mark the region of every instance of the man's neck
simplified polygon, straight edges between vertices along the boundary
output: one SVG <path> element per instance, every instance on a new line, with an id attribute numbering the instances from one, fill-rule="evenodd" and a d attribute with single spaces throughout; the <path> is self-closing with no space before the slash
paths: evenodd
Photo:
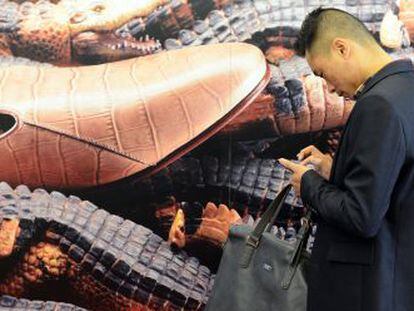
<path id="1" fill-rule="evenodd" d="M 386 53 L 385 52 L 381 52 L 376 55 L 375 56 L 370 58 L 371 60 L 367 62 L 362 71 L 360 84 L 357 88 L 355 93 L 356 93 L 362 90 L 367 80 L 377 73 L 378 72 L 387 65 L 393 61 L 392 57 Z"/>

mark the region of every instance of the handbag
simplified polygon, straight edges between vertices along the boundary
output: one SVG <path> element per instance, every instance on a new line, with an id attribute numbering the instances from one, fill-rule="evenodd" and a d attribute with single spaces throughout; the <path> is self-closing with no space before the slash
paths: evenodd
<path id="1" fill-rule="evenodd" d="M 244 311 L 260 311 L 264 310 L 287 311 L 305 311 L 307 295 L 306 268 L 310 256 L 306 253 L 306 243 L 309 233 L 310 209 L 308 212 L 298 232 L 296 241 L 292 243 L 277 238 L 270 230 L 283 205 L 287 195 L 292 186 L 288 184 L 272 202 L 254 229 L 250 226 L 244 225 L 235 225 L 230 228 L 229 236 L 225 244 L 223 253 L 210 297 L 204 310 L 213 311 Z"/>

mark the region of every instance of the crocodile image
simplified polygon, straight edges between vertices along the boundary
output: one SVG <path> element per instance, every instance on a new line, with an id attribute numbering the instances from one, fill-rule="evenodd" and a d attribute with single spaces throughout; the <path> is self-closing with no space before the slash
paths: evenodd
<path id="1" fill-rule="evenodd" d="M 46 300 L 52 295 L 57 298 L 93 310 L 202 310 L 208 298 L 214 279 L 213 275 L 207 267 L 201 265 L 197 259 L 182 252 L 172 252 L 168 243 L 148 229 L 118 216 L 112 215 L 90 203 L 73 196 L 66 197 L 58 192 L 49 193 L 39 188 L 32 192 L 25 186 L 18 186 L 15 190 L 5 183 L 0 183 L 0 294 Z M 3 297 L 0 301 L 0 305 L 7 303 L 19 303 Z"/>

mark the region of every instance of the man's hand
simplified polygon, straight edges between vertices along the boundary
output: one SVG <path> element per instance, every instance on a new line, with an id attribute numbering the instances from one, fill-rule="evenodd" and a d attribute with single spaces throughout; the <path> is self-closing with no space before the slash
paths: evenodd
<path id="1" fill-rule="evenodd" d="M 321 176 L 327 180 L 329 179 L 331 169 L 333 160 L 329 154 L 324 154 L 314 146 L 310 145 L 299 152 L 297 156 L 298 160 L 301 161 L 301 165 L 313 164 L 316 170 Z"/>
<path id="2" fill-rule="evenodd" d="M 300 196 L 300 189 L 301 179 L 303 175 L 306 171 L 312 169 L 301 164 L 298 164 L 283 158 L 281 158 L 277 161 L 293 173 L 291 180 L 291 183 L 294 189 L 297 196 Z"/>

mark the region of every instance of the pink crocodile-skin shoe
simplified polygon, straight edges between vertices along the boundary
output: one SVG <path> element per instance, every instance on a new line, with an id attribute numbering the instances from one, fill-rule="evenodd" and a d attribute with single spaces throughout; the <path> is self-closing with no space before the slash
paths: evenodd
<path id="1" fill-rule="evenodd" d="M 25 184 L 31 187 L 44 187 L 62 189 L 85 188 L 109 183 L 134 175 L 140 178 L 154 173 L 213 135 L 252 101 L 266 85 L 269 76 L 264 55 L 254 46 L 242 43 L 231 43 L 187 48 L 119 62 L 84 67 L 50 68 L 19 66 L 0 69 L 0 128 L 4 131 L 0 136 L 0 179 L 14 185 Z"/>

